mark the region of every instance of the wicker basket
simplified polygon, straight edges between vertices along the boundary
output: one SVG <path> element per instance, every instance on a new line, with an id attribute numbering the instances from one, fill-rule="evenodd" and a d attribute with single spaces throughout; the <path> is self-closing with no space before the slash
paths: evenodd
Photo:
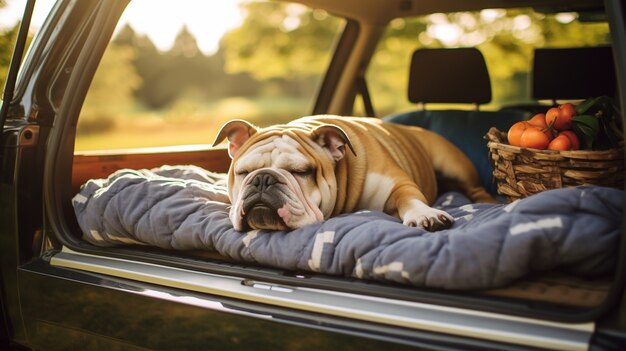
<path id="1" fill-rule="evenodd" d="M 488 146 L 493 169 L 493 174 L 499 194 L 507 196 L 511 201 L 531 195 L 545 190 L 583 185 L 599 185 L 620 188 L 624 188 L 624 149 L 623 144 L 620 148 L 600 151 L 579 150 L 575 151 L 561 151 L 530 149 L 506 144 L 507 139 L 506 134 L 495 128 L 491 128 L 485 137 L 488 141 Z"/>

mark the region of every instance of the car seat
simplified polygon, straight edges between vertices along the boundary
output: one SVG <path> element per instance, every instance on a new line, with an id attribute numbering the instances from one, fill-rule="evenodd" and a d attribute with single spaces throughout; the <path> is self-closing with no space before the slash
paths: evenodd
<path id="1" fill-rule="evenodd" d="M 591 97 L 604 96 L 615 97 L 617 90 L 615 71 L 611 47 L 607 46 L 600 47 L 564 48 L 539 48 L 535 50 L 534 55 L 531 80 L 531 96 L 535 101 L 546 100 L 551 102 L 542 104 L 538 102 L 528 104 L 507 106 L 502 110 L 523 110 L 531 114 L 544 113 L 551 107 L 557 105 L 557 100 L 583 100 Z"/>
<path id="2" fill-rule="evenodd" d="M 452 49 L 418 49 L 413 53 L 410 68 L 408 98 L 410 102 L 422 104 L 423 109 L 387 116 L 383 120 L 395 123 L 418 126 L 434 131 L 443 136 L 462 150 L 474 164 L 479 174 L 482 185 L 492 194 L 496 196 L 496 187 L 493 181 L 492 170 L 487 143 L 483 138 L 492 126 L 505 131 L 514 123 L 527 118 L 527 113 L 520 110 L 496 111 L 479 111 L 480 105 L 491 101 L 491 88 L 489 76 L 483 55 L 477 48 L 454 48 Z M 476 109 L 470 110 L 453 109 L 437 110 L 426 110 L 427 103 L 447 103 L 474 104 Z"/>
<path id="3" fill-rule="evenodd" d="M 535 100 L 550 99 L 554 100 L 561 99 L 567 100 L 584 99 L 604 95 L 612 97 L 616 94 L 616 79 L 611 46 L 602 47 L 566 48 L 545 48 L 535 50 L 533 68 L 532 96 Z"/>

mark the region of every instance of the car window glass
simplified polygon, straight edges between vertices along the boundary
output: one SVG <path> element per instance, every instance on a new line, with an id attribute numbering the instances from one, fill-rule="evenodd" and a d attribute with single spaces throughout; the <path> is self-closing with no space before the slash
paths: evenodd
<path id="1" fill-rule="evenodd" d="M 397 18 L 390 23 L 374 55 L 366 73 L 366 77 L 374 107 L 378 116 L 416 109 L 416 105 L 409 102 L 407 96 L 409 66 L 412 54 L 417 48 L 477 47 L 485 58 L 490 77 L 492 90 L 492 102 L 480 109 L 493 110 L 512 104 L 530 103 L 530 73 L 534 48 L 547 47 L 571 47 L 605 45 L 609 43 L 609 29 L 607 23 L 591 14 L 565 13 L 544 14 L 527 9 L 488 9 L 478 12 L 466 12 L 447 14 L 437 14 L 416 18 Z M 355 113 L 362 113 L 362 103 L 357 99 L 355 106 Z M 434 104 L 428 108 L 446 108 L 451 106 Z M 454 105 L 453 108 L 472 108 L 473 106 Z"/>
<path id="2" fill-rule="evenodd" d="M 109 149 L 211 143 L 219 128 L 227 119 L 242 118 L 261 126 L 287 121 L 310 113 L 318 84 L 329 61 L 333 44 L 343 22 L 323 11 L 292 3 L 236 0 L 215 2 L 209 1 L 176 1 L 132 0 L 124 13 L 102 59 L 89 90 L 79 118 L 75 150 Z"/>

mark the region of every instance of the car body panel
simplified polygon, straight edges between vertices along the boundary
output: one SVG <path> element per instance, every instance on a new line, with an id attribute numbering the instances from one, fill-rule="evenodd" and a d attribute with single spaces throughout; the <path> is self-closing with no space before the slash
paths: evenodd
<path id="1" fill-rule="evenodd" d="M 584 350 L 594 328 L 594 323 L 567 324 L 542 321 L 448 307 L 440 307 L 422 303 L 399 301 L 375 297 L 333 292 L 300 287 L 280 285 L 235 277 L 229 277 L 161 266 L 81 254 L 66 249 L 55 255 L 51 259 L 52 266 L 79 269 L 149 283 L 154 285 L 181 289 L 274 306 L 338 317 L 411 329 L 428 331 L 499 342 L 510 342 L 532 347 L 541 347 L 568 350 Z"/>
<path id="2" fill-rule="evenodd" d="M 385 341 L 365 340 L 354 335 L 354 331 L 346 330 L 347 334 L 333 332 L 331 327 L 320 321 L 316 321 L 317 327 L 312 330 L 310 323 L 304 323 L 295 318 L 282 317 L 275 311 L 264 309 L 255 304 L 243 305 L 240 301 L 202 294 L 200 298 L 179 289 L 167 290 L 157 286 L 122 280 L 115 281 L 96 274 L 89 275 L 69 269 L 59 269 L 52 267 L 45 261 L 34 261 L 19 270 L 20 279 L 29 289 L 22 296 L 22 307 L 26 330 L 29 336 L 29 346 L 38 349 L 62 350 L 69 349 L 155 349 L 178 350 L 279 349 L 317 349 L 376 350 L 390 347 Z M 390 346 L 398 349 L 405 347 L 395 345 Z M 44 290 L 45 294 L 37 293 Z"/>

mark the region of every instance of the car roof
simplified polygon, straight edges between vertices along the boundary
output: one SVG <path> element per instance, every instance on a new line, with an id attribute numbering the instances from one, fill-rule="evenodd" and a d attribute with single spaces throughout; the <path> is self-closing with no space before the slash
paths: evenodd
<path id="1" fill-rule="evenodd" d="M 323 9 L 333 14 L 358 20 L 366 23 L 383 24 L 394 18 L 416 16 L 442 12 L 473 11 L 490 8 L 509 8 L 532 7 L 544 12 L 561 12 L 591 10 L 603 8 L 603 0 L 344 0 L 340 1 L 332 0 L 295 0 L 310 7 Z"/>

